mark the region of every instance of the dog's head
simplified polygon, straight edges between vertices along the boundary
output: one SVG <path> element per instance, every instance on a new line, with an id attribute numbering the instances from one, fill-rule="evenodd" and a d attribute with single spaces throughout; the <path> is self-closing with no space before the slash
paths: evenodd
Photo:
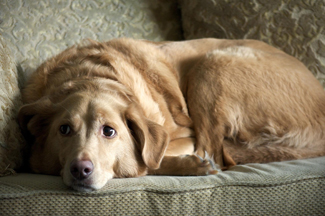
<path id="1" fill-rule="evenodd" d="M 158 168 L 168 144 L 169 138 L 163 127 L 145 118 L 143 112 L 132 95 L 124 86 L 113 80 L 94 79 L 90 80 L 81 79 L 74 81 L 67 82 L 58 88 L 56 94 L 44 97 L 34 103 L 23 106 L 19 113 L 19 120 L 24 132 L 29 139 L 33 139 L 32 153 L 30 159 L 30 167 L 34 172 L 57 175 L 61 174 L 65 184 L 77 190 L 94 190 L 103 187 L 110 178 L 117 177 L 133 177 L 145 175 L 148 168 L 153 169 Z"/>

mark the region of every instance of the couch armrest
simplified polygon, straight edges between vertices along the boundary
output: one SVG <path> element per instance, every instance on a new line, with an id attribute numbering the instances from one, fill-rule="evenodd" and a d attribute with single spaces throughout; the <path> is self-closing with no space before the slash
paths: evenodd
<path id="1" fill-rule="evenodd" d="M 10 174 L 12 170 L 20 166 L 22 162 L 21 149 L 24 144 L 22 136 L 19 127 L 18 123 L 16 121 L 16 117 L 19 108 L 22 104 L 18 82 L 18 75 L 15 63 L 9 50 L 4 39 L 0 36 L 0 176 Z"/>

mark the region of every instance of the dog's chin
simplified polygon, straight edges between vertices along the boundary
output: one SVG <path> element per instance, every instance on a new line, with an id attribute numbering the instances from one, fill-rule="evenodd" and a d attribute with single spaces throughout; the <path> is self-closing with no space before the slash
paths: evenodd
<path id="1" fill-rule="evenodd" d="M 90 192 L 98 190 L 105 186 L 105 185 L 109 179 L 112 179 L 112 176 L 109 176 L 109 178 L 101 179 L 102 180 L 90 178 L 82 180 L 78 180 L 70 178 L 69 180 L 64 181 L 65 184 L 75 190 L 81 192 Z"/>
<path id="2" fill-rule="evenodd" d="M 94 186 L 82 183 L 73 183 L 71 186 L 71 188 L 77 191 L 82 192 L 91 192 L 96 190 L 98 189 L 94 187 Z"/>
<path id="3" fill-rule="evenodd" d="M 74 180 L 69 184 L 67 185 L 69 186 L 73 189 L 80 192 L 90 192 L 98 190 L 102 188 L 105 184 L 96 184 L 90 179 L 86 179 L 84 180 Z"/>

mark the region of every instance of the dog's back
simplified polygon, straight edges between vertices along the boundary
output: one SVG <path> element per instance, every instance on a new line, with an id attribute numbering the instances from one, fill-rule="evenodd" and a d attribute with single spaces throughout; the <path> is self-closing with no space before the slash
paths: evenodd
<path id="1" fill-rule="evenodd" d="M 226 41 L 222 44 L 219 40 L 214 43 L 208 39 L 206 46 L 196 48 L 208 53 L 199 57 L 186 75 L 186 86 L 183 91 L 186 98 L 198 141 L 196 146 L 198 151 L 208 150 L 214 152 L 222 152 L 223 145 L 226 149 L 225 154 L 229 153 L 236 163 L 261 162 L 268 162 L 320 156 L 325 154 L 325 92 L 320 84 L 306 67 L 296 59 L 276 49 L 258 41 Z M 224 158 L 216 156 L 219 164 L 225 163 Z M 192 41 L 192 50 L 197 41 Z M 182 65 L 178 68 L 190 68 Z"/>

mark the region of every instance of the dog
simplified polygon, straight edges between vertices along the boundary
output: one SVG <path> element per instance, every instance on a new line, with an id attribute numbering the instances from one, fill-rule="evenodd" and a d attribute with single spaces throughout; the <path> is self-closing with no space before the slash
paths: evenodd
<path id="1" fill-rule="evenodd" d="M 325 93 L 321 85 L 301 62 L 279 50 L 262 42 L 253 40 L 227 40 L 210 38 L 177 42 L 154 42 L 121 38 L 102 43 L 90 40 L 71 47 L 42 64 L 32 75 L 22 93 L 24 103 L 19 112 L 18 119 L 27 141 L 31 143 L 29 166 L 33 172 L 54 175 L 61 175 L 65 184 L 79 191 L 89 191 L 101 189 L 111 178 L 135 177 L 147 175 L 208 175 L 217 173 L 214 163 L 224 170 L 237 164 L 254 163 L 262 163 L 316 157 L 325 155 Z"/>

